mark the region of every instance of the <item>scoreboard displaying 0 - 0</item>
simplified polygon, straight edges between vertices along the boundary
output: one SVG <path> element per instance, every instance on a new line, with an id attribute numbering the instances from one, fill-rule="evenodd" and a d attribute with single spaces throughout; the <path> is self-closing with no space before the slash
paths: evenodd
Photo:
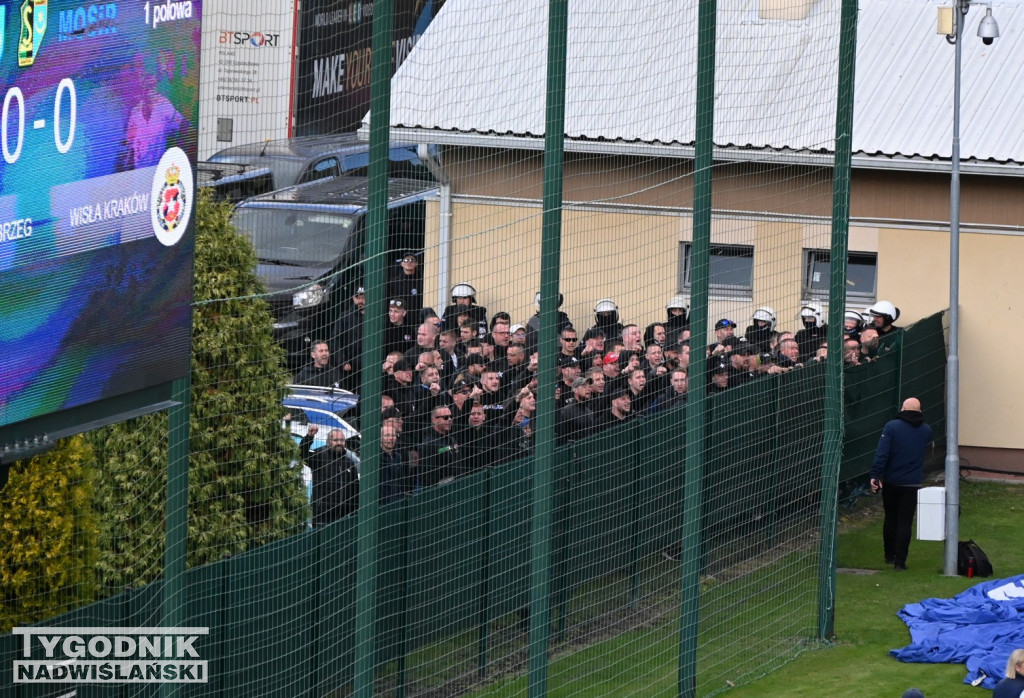
<path id="1" fill-rule="evenodd" d="M 159 398 L 166 387 L 189 372 L 193 231 L 196 191 L 193 178 L 197 142 L 201 0 L 115 0 L 95 2 L 64 0 L 0 0 L 0 71 L 2 102 L 0 121 L 0 449 L 9 444 L 11 435 L 41 434 L 47 424 L 103 423 L 105 409 L 127 413 Z"/>

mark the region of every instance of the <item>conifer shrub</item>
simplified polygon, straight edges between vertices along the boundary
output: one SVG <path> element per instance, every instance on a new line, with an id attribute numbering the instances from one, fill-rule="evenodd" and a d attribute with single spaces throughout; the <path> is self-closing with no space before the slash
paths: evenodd
<path id="1" fill-rule="evenodd" d="M 78 607 L 93 600 L 97 590 L 97 568 L 99 526 L 93 507 L 95 463 L 91 447 L 82 435 L 59 441 L 55 448 L 32 458 L 12 464 L 8 481 L 0 492 L 0 634 L 9 632 L 12 627 L 33 623 Z"/>
<path id="2" fill-rule="evenodd" d="M 298 462 L 297 446 L 282 425 L 285 411 L 281 401 L 290 376 L 285 367 L 284 352 L 272 337 L 272 317 L 255 273 L 256 257 L 251 243 L 230 226 L 231 207 L 202 196 L 197 205 L 190 404 L 188 566 L 202 565 L 303 530 L 309 513 Z M 162 573 L 167 461 L 167 415 L 160 412 L 101 429 L 91 434 L 102 472 L 95 505 L 102 519 L 101 562 L 102 580 L 110 593 L 150 582 Z"/>

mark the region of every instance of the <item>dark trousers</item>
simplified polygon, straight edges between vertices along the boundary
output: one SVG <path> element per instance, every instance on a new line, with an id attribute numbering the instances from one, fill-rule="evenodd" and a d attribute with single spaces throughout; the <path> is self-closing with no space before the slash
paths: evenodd
<path id="1" fill-rule="evenodd" d="M 883 537 L 885 558 L 901 564 L 906 562 L 917 504 L 918 486 L 904 486 L 885 483 L 882 490 L 884 511 Z"/>

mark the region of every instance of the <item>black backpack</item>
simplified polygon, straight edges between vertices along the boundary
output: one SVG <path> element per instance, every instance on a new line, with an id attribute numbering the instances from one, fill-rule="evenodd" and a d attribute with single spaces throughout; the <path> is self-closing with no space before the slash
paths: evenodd
<path id="1" fill-rule="evenodd" d="M 990 577 L 993 573 L 993 568 L 985 552 L 972 540 L 960 541 L 958 545 L 958 573 L 963 576 L 974 577 Z"/>

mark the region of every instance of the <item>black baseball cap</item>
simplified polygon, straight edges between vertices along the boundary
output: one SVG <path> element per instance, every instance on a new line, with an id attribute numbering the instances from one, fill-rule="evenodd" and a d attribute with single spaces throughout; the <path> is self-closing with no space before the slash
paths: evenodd
<path id="1" fill-rule="evenodd" d="M 627 385 L 622 385 L 609 394 L 604 395 L 610 402 L 620 397 L 625 396 L 632 398 L 632 396 L 629 391 Z"/>
<path id="2" fill-rule="evenodd" d="M 758 353 L 758 348 L 744 339 L 740 339 L 742 340 L 736 344 L 735 352 L 741 355 L 753 355 Z"/>

